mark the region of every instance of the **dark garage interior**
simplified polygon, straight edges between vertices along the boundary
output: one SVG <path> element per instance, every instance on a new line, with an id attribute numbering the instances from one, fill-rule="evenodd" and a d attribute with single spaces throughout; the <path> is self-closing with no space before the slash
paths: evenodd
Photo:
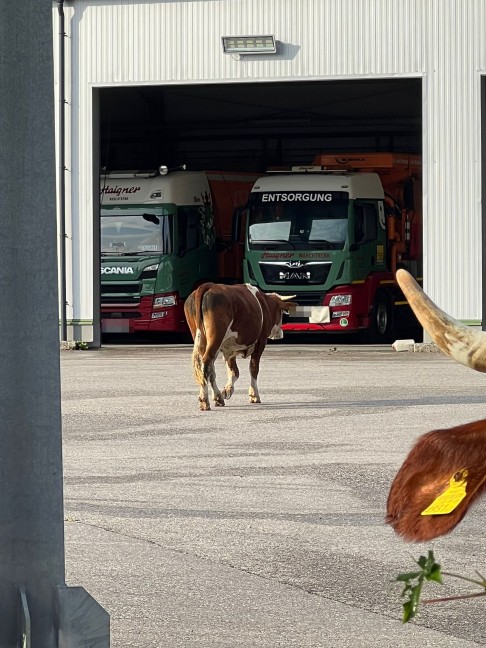
<path id="1" fill-rule="evenodd" d="M 199 170 L 207 169 L 264 171 L 274 165 L 310 164 L 317 152 L 387 151 L 420 153 L 422 137 L 421 96 L 421 79 L 398 79 L 338 81 L 249 82 L 237 83 L 159 86 L 135 86 L 100 90 L 100 162 L 103 170 L 154 169 L 163 163 L 171 168 L 185 163 L 188 169 Z"/>

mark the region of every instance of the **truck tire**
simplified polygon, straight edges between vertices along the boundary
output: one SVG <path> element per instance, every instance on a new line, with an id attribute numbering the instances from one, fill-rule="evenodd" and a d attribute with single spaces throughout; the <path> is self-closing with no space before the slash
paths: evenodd
<path id="1" fill-rule="evenodd" d="M 363 332 L 361 337 L 364 342 L 377 344 L 384 343 L 391 343 L 393 335 L 393 313 L 390 299 L 384 291 L 378 291 L 376 295 L 372 310 L 369 329 Z"/>

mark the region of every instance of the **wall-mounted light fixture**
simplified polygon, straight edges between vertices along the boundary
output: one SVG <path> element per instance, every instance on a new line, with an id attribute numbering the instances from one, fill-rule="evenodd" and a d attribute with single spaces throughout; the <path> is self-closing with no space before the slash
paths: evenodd
<path id="1" fill-rule="evenodd" d="M 277 50 L 275 38 L 273 35 L 264 35 L 260 36 L 226 36 L 222 37 L 223 52 L 234 55 L 238 58 L 242 55 L 269 54 L 275 54 Z"/>

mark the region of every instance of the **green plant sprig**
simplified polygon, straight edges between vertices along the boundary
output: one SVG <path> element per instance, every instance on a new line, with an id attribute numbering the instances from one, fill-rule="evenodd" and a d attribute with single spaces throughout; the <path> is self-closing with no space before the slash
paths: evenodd
<path id="1" fill-rule="evenodd" d="M 481 597 L 486 595 L 486 579 L 477 570 L 476 573 L 480 580 L 470 578 L 452 572 L 442 571 L 440 564 L 436 562 L 433 551 L 429 550 L 427 557 L 420 556 L 416 563 L 420 569 L 416 571 L 399 574 L 395 580 L 406 584 L 402 590 L 401 597 L 406 599 L 402 605 L 403 609 L 403 623 L 407 623 L 417 615 L 420 603 L 428 604 Z M 463 580 L 481 587 L 484 591 L 454 596 L 421 600 L 423 585 L 428 581 L 443 584 L 443 576 L 447 576 Z"/>

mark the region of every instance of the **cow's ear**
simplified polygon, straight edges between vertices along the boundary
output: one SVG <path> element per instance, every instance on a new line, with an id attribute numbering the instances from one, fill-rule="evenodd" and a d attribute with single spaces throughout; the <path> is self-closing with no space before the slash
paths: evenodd
<path id="1" fill-rule="evenodd" d="M 387 500 L 387 521 L 399 535 L 410 541 L 429 541 L 450 532 L 462 519 L 473 502 L 484 493 L 486 486 L 486 444 L 482 441 L 486 426 L 486 419 L 443 430 L 432 431 L 419 438 L 394 478 Z"/>

